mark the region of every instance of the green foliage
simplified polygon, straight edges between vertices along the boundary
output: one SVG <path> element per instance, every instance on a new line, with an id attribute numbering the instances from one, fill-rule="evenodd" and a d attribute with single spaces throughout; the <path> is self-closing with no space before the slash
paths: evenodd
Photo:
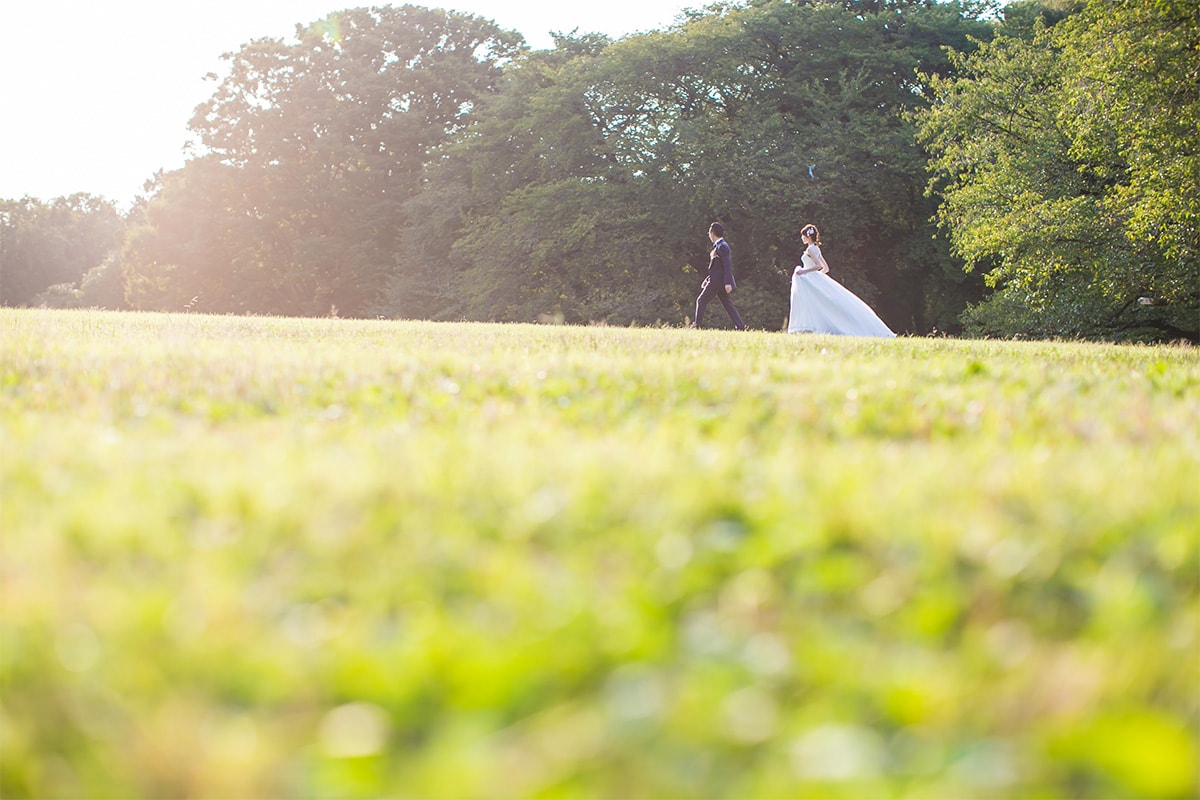
<path id="1" fill-rule="evenodd" d="M 555 51 L 526 54 L 507 68 L 500 92 L 485 99 L 469 133 L 433 165 L 417 207 L 432 211 L 430 231 L 413 231 L 408 248 L 449 269 L 398 267 L 386 307 L 398 315 L 530 320 L 557 311 L 570 319 L 650 323 L 687 316 L 708 254 L 704 232 L 714 218 L 725 222 L 743 295 L 775 296 L 776 302 L 754 302 L 745 317 L 753 327 L 778 328 L 787 288 L 779 279 L 799 258 L 798 226 L 815 218 L 829 234 L 831 259 L 844 282 L 906 328 L 929 329 L 927 295 L 962 297 L 944 245 L 930 243 L 932 205 L 921 196 L 925 163 L 902 111 L 924 102 L 915 70 L 945 72 L 944 45 L 968 47 L 967 33 L 985 37 L 988 26 L 970 19 L 960 5 L 897 4 L 883 11 L 858 4 L 762 2 L 745 6 L 715 6 L 673 29 L 611 41 L 561 38 Z M 426 296 L 431 284 L 442 301 L 423 314 L 413 299 Z M 449 197 L 452 206 L 440 215 L 432 207 Z M 917 250 L 929 260 L 909 260 Z"/>
<path id="2" fill-rule="evenodd" d="M 125 296 L 125 281 L 120 259 L 118 254 L 114 253 L 97 266 L 89 270 L 80 281 L 81 302 L 84 307 L 111 310 L 121 310 L 129 308 Z"/>
<path id="3" fill-rule="evenodd" d="M 950 257 L 947 243 L 932 239 L 934 202 L 922 195 L 925 162 L 904 112 L 929 101 L 917 74 L 947 75 L 951 65 L 942 48 L 968 49 L 991 32 L 976 3 L 876 2 L 765 2 L 712 6 L 673 28 L 615 41 L 597 35 L 559 36 L 552 51 L 525 52 L 518 37 L 477 18 L 412 6 L 352 9 L 299 29 L 295 41 L 257 40 L 229 56 L 229 71 L 190 123 L 200 155 L 164 177 L 127 240 L 121 262 L 136 309 L 292 314 L 530 321 L 545 317 L 616 324 L 682 321 L 689 316 L 709 249 L 704 232 L 715 218 L 727 224 L 749 325 L 777 329 L 787 289 L 779 279 L 799 258 L 798 226 L 814 219 L 822 225 L 837 276 L 902 331 L 950 330 L 973 291 Z"/>
<path id="4" fill-rule="evenodd" d="M 474 267 L 465 274 L 465 296 L 469 317 L 507 321 L 527 320 L 545 314 L 559 315 L 569 324 L 599 320 L 620 325 L 661 312 L 663 289 L 653 279 L 665 274 L 661 268 L 648 275 L 629 263 L 629 251 L 652 253 L 659 250 L 645 223 L 636 226 L 631 218 L 638 211 L 632 202 L 623 205 L 622 199 L 638 196 L 620 183 L 570 181 L 536 184 L 509 194 L 499 208 L 499 215 L 479 216 L 455 251 Z M 627 208 L 625 214 L 609 215 L 609 209 Z"/>
<path id="5" fill-rule="evenodd" d="M 957 79 L 930 79 L 939 102 L 920 114 L 922 136 L 933 153 L 934 190 L 943 195 L 938 216 L 968 268 L 986 267 L 988 284 L 998 289 L 985 313 L 977 307 L 968 314 L 968 324 L 981 333 L 1077 336 L 1092 338 L 1200 338 L 1200 158 L 1194 150 L 1200 134 L 1200 94 L 1197 69 L 1200 31 L 1194 3 L 1091 2 L 1051 27 L 1039 17 L 1028 28 L 1027 12 L 1016 15 L 1020 23 L 970 56 L 956 55 Z"/>
<path id="6" fill-rule="evenodd" d="M 105 199 L 85 194 L 76 194 L 45 202 L 32 198 L 0 201 L 0 306 L 23 306 L 39 303 L 38 297 L 55 285 L 62 284 L 51 294 L 63 298 L 73 297 L 81 278 L 97 265 L 118 246 L 124 227 L 124 221 L 114 205 Z"/>
<path id="7" fill-rule="evenodd" d="M 1200 361 L 1194 348 L 896 338 L 888 341 L 769 333 L 0 310 L 0 793 L 5 797 L 1194 797 L 1200 787 L 1194 659 L 1200 603 L 1197 472 L 1200 465 Z"/>
<path id="8" fill-rule="evenodd" d="M 211 98 L 197 109 L 191 124 L 203 154 L 163 180 L 159 194 L 148 205 L 145 226 L 134 235 L 127 256 L 138 308 L 180 310 L 188 302 L 203 310 L 322 315 L 334 308 L 347 315 L 363 315 L 381 292 L 388 272 L 403 258 L 396 241 L 408 223 L 402 206 L 420 190 L 420 175 L 432 148 L 459 132 L 481 96 L 493 91 L 502 64 L 518 50 L 521 38 L 476 17 L 407 5 L 347 10 L 297 30 L 295 41 L 257 39 L 229 56 L 230 68 Z"/>
<path id="9" fill-rule="evenodd" d="M 1122 214 L 1130 242 L 1150 242 L 1164 262 L 1148 291 L 1167 304 L 1189 303 L 1195 311 L 1200 285 L 1200 111 L 1200 5 L 1193 0 L 1157 0 L 1150 2 L 1093 3 L 1086 10 L 1063 25 L 1063 58 L 1076 72 L 1076 79 L 1069 83 L 1067 127 L 1072 136 L 1073 156 L 1087 165 L 1093 179 L 1112 183 L 1112 194 L 1105 200 Z"/>
<path id="10" fill-rule="evenodd" d="M 305 290 L 311 290 L 311 280 L 296 275 L 298 283 L 276 285 L 264 268 L 274 246 L 287 246 L 270 236 L 269 227 L 258 214 L 237 212 L 243 193 L 240 170 L 210 157 L 193 159 L 182 169 L 159 176 L 155 196 L 132 215 L 122 254 L 127 276 L 129 301 L 134 308 L 180 311 L 191 309 L 228 312 L 270 311 L 289 307 L 289 300 L 303 302 Z M 269 198 L 259 197 L 265 206 Z"/>
<path id="11" fill-rule="evenodd" d="M 36 307 L 74 309 L 82 307 L 82 292 L 74 283 L 60 283 L 49 287 L 34 298 L 32 305 Z"/>

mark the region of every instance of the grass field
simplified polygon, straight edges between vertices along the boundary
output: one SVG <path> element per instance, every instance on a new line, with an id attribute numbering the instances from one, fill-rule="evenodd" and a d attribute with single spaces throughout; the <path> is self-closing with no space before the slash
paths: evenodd
<path id="1" fill-rule="evenodd" d="M 774 333 L 125 314 L 0 309 L 0 796 L 8 798 L 1186 798 L 1200 793 L 1200 354 L 1195 348 L 928 339 L 864 340 Z"/>

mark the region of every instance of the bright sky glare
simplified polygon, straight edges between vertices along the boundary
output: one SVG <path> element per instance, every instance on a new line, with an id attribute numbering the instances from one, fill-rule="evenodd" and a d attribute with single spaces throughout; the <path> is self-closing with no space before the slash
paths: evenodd
<path id="1" fill-rule="evenodd" d="M 195 107 L 213 93 L 215 85 L 203 79 L 210 72 L 224 73 L 221 55 L 262 36 L 291 39 L 297 23 L 306 24 L 342 9 L 385 4 L 350 0 L 212 0 L 202 3 L 173 0 L 7 0 L 0 9 L 0 75 L 5 76 L 0 101 L 0 199 L 18 199 L 26 195 L 45 200 L 80 192 L 104 196 L 126 209 L 157 170 L 181 167 L 188 122 Z M 550 32 L 599 32 L 617 38 L 633 33 L 669 27 L 686 8 L 704 7 L 709 0 L 608 0 L 605 4 L 540 0 L 413 0 L 414 4 L 446 8 L 495 20 L 502 28 L 519 31 L 533 49 L 551 47 Z"/>

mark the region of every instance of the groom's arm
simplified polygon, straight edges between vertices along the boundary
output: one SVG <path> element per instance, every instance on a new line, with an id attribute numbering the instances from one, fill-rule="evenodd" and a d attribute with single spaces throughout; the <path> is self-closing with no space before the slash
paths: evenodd
<path id="1" fill-rule="evenodd" d="M 730 247 L 725 243 L 719 250 L 719 254 L 723 269 L 724 285 L 728 287 L 732 285 L 733 281 L 733 273 Z"/>

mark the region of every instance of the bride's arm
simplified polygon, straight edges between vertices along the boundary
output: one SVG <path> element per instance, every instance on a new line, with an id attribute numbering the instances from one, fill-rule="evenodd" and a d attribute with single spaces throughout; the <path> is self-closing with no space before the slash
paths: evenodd
<path id="1" fill-rule="evenodd" d="M 821 252 L 820 247 L 814 244 L 810 246 L 811 254 L 819 270 L 824 273 L 829 273 L 829 267 Z"/>

